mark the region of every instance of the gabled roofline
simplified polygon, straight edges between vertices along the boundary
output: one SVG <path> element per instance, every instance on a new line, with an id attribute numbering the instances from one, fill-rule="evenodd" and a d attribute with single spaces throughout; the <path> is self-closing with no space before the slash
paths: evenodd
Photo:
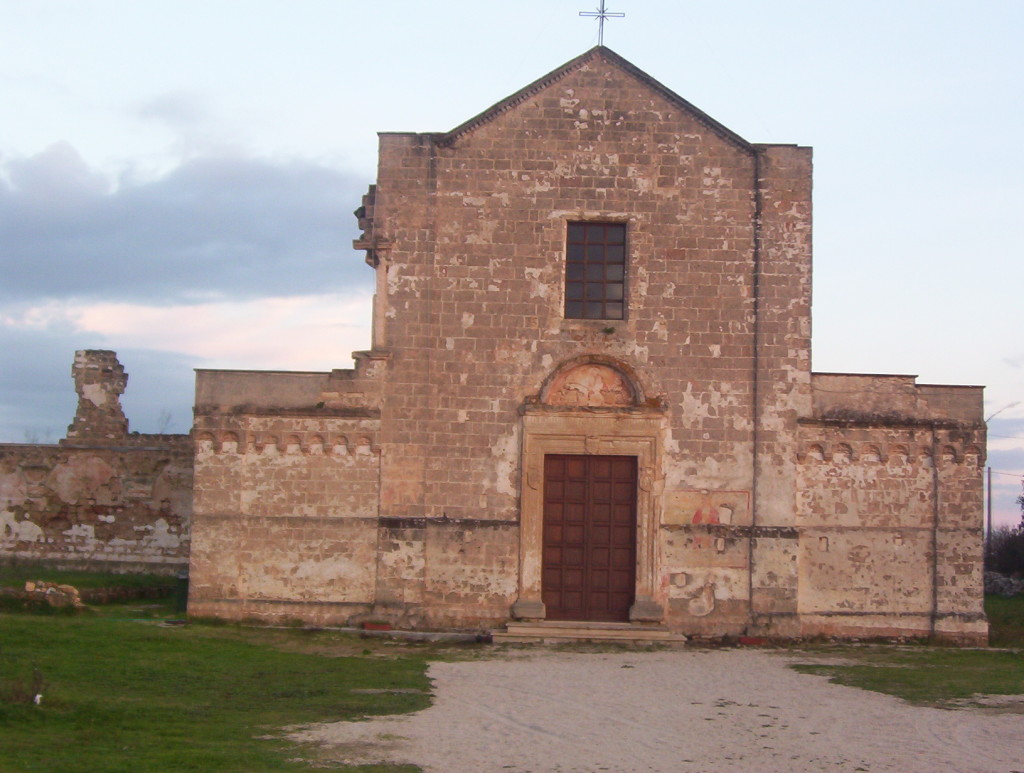
<path id="1" fill-rule="evenodd" d="M 488 122 L 538 93 L 590 61 L 601 58 L 617 66 L 654 90 L 689 114 L 721 138 L 751 154 L 757 153 L 757 147 L 723 125 L 609 48 L 598 45 L 538 79 L 446 133 L 434 135 L 437 145 L 448 146 L 470 131 Z"/>

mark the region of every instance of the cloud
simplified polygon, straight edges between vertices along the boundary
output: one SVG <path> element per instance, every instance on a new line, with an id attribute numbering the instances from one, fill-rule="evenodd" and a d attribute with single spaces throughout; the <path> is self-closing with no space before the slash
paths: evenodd
<path id="1" fill-rule="evenodd" d="M 210 112 L 204 100 L 196 94 L 178 91 L 163 94 L 138 105 L 133 111 L 138 118 L 159 123 L 175 129 L 190 129 L 198 125 L 205 125 L 209 118 Z"/>
<path id="2" fill-rule="evenodd" d="M 111 348 L 112 342 L 98 334 L 60 330 L 16 330 L 0 327 L 0 429 L 0 442 L 56 442 L 64 436 L 75 415 L 77 400 L 71 370 L 75 350 L 85 348 Z M 191 410 L 194 379 L 193 368 L 204 365 L 202 359 L 190 354 L 128 347 L 118 349 L 119 358 L 129 374 L 129 383 L 122 400 L 132 431 L 157 431 L 161 411 L 167 411 L 171 417 L 169 431 L 188 432 L 192 422 Z"/>
<path id="3" fill-rule="evenodd" d="M 7 161 L 3 170 L 8 182 L 9 191 L 16 192 L 25 205 L 20 214 L 49 207 L 54 213 L 67 211 L 108 193 L 110 185 L 105 176 L 89 168 L 71 145 L 64 141 L 53 145 L 44 152 L 28 159 L 14 159 Z M 4 204 L 8 201 L 5 195 Z"/>
<path id="4" fill-rule="evenodd" d="M 186 433 L 190 431 L 193 423 L 192 407 L 194 400 L 194 369 L 205 365 L 204 361 L 193 354 L 131 347 L 122 347 L 117 350 L 119 360 L 129 375 L 128 387 L 120 400 L 129 420 L 129 431 Z"/>
<path id="5" fill-rule="evenodd" d="M 77 400 L 71 375 L 73 355 L 76 348 L 104 348 L 106 342 L 100 337 L 87 337 L 77 334 L 68 325 L 58 325 L 48 328 L 14 328 L 0 324 L 0 442 L 22 442 L 32 436 L 46 442 L 54 442 L 63 436 L 74 415 Z"/>
<path id="6" fill-rule="evenodd" d="M 85 163 L 71 145 L 60 143 L 31 158 L 10 160 L 0 166 L 0 255 L 0 302 L 69 298 L 162 304 L 321 293 L 324 287 L 370 287 L 373 275 L 349 245 L 358 233 L 352 213 L 366 187 L 365 179 L 307 162 L 208 156 L 187 161 L 159 179 L 139 182 L 126 177 L 116 186 Z"/>
<path id="7" fill-rule="evenodd" d="M 90 348 L 115 349 L 130 378 L 122 401 L 132 430 L 151 433 L 159 428 L 161 411 L 172 415 L 171 431 L 185 432 L 190 427 L 195 368 L 326 370 L 351 367 L 350 352 L 370 346 L 371 301 L 369 293 L 323 293 L 316 295 L 265 298 L 186 305 L 149 306 L 129 303 L 81 303 L 52 301 L 38 307 L 25 306 L 16 313 L 0 313 L 0 442 L 22 442 L 28 435 L 51 441 L 59 439 L 74 416 L 76 398 L 70 372 L 74 350 Z"/>
<path id="8" fill-rule="evenodd" d="M 124 347 L 143 346 L 157 350 L 186 351 L 208 363 L 207 367 L 324 370 L 347 366 L 353 349 L 368 347 L 372 304 L 369 294 L 326 293 L 313 296 L 272 297 L 254 301 L 206 303 L 189 306 L 152 307 L 132 304 L 98 304 L 68 309 L 67 314 L 81 329 L 100 334 Z"/>
<path id="9" fill-rule="evenodd" d="M 1024 418 L 1009 416 L 1004 413 L 989 420 L 987 424 L 990 448 L 996 439 L 1004 447 L 1019 447 L 1024 448 Z"/>
<path id="10" fill-rule="evenodd" d="M 56 441 L 73 418 L 76 398 L 69 372 L 75 349 L 116 349 L 131 378 L 123 400 L 133 431 L 157 431 L 161 411 L 172 414 L 171 430 L 186 431 L 190 425 L 194 367 L 321 370 L 348 366 L 350 350 L 368 347 L 373 273 L 349 244 L 359 233 L 352 213 L 366 188 L 365 179 L 309 162 L 246 158 L 229 154 L 207 154 L 184 162 L 156 179 L 113 179 L 86 164 L 70 143 L 59 143 L 30 158 L 8 159 L 0 163 L 0 412 L 0 440 L 17 443 L 29 437 Z M 199 106 L 170 98 L 146 107 L 152 119 L 202 123 Z"/>

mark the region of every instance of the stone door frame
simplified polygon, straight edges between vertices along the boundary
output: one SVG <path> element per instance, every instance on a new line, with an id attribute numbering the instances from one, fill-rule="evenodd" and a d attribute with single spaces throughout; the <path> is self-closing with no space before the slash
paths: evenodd
<path id="1" fill-rule="evenodd" d="M 524 414 L 521 471 L 519 578 L 519 593 L 511 611 L 514 619 L 543 620 L 546 614 L 542 598 L 543 503 L 544 457 L 549 454 L 631 456 L 637 457 L 638 489 L 637 493 L 636 584 L 635 600 L 630 610 L 630 620 L 634 622 L 662 622 L 665 616 L 664 608 L 655 598 L 657 571 L 657 533 L 661 518 L 661 498 L 656 490 L 660 487 L 662 417 L 640 409 L 577 410 L 531 405 Z"/>
<path id="2" fill-rule="evenodd" d="M 547 617 L 565 621 L 610 622 L 628 622 L 636 589 L 636 518 L 638 483 L 638 466 L 636 456 L 572 455 L 549 455 L 544 458 L 544 526 L 542 550 L 542 591 Z M 628 561 L 622 564 L 616 559 L 628 550 Z M 628 528 L 620 528 L 624 514 L 628 519 Z M 578 593 L 579 604 L 566 600 Z M 553 571 L 558 578 L 548 585 Z M 557 515 L 552 515 L 552 505 L 556 505 Z M 547 488 L 553 484 L 557 495 Z"/>

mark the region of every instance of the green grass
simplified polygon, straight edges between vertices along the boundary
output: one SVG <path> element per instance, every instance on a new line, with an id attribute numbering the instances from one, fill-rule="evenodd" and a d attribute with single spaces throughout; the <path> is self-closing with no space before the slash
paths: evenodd
<path id="1" fill-rule="evenodd" d="M 131 596 L 163 596 L 155 606 L 161 607 L 157 614 L 170 614 L 177 601 L 170 593 L 178 590 L 178 581 L 175 577 L 147 574 L 113 574 L 94 571 L 59 570 L 37 562 L 27 561 L 0 562 L 0 588 L 24 589 L 26 581 L 42 581 L 71 585 L 80 591 L 85 599 L 89 598 L 90 591 L 119 591 Z M 67 607 L 55 609 L 42 600 L 29 600 L 0 594 L 0 612 L 23 612 L 35 614 L 65 616 L 83 614 L 82 610 Z M 94 613 L 102 607 L 94 607 L 83 612 Z M 144 616 L 154 616 L 154 612 L 148 612 Z"/>
<path id="2" fill-rule="evenodd" d="M 1024 597 L 1004 598 L 991 596 L 986 598 L 986 610 L 990 623 L 990 641 L 993 648 L 989 650 L 922 646 L 897 647 L 887 646 L 829 648 L 826 653 L 851 662 L 843 665 L 802 664 L 793 666 L 798 671 L 827 676 L 832 682 L 893 695 L 917 704 L 939 706 L 956 705 L 980 695 L 1024 695 Z"/>
<path id="3" fill-rule="evenodd" d="M 797 671 L 827 676 L 834 683 L 890 694 L 920 705 L 949 706 L 977 695 L 1024 695 L 1024 652 L 1002 650 L 974 650 L 939 647 L 908 647 L 874 646 L 865 648 L 845 648 L 828 651 L 830 655 L 838 655 L 851 663 L 847 665 L 800 664 L 792 666 Z"/>
<path id="4" fill-rule="evenodd" d="M 1009 598 L 1005 598 L 997 596 L 986 596 L 985 606 L 990 626 L 990 645 L 996 647 L 1009 647 L 1024 648 L 1024 594 Z"/>
<path id="5" fill-rule="evenodd" d="M 114 574 L 92 571 L 57 570 L 38 563 L 18 561 L 0 563 L 0 587 L 8 587 L 23 588 L 26 581 L 45 581 L 70 585 L 80 590 L 96 588 L 142 588 L 174 585 L 176 581 L 175 577 L 146 574 Z"/>
<path id="6" fill-rule="evenodd" d="M 173 599 L 94 606 L 84 615 L 0 614 L 0 771 L 60 771 L 67 773 L 217 771 L 248 772 L 309 770 L 331 764 L 329 753 L 286 741 L 283 727 L 421 710 L 429 704 L 427 660 L 471 656 L 476 650 L 358 639 L 337 633 L 203 624 L 164 628 L 156 623 L 173 615 Z M 1011 650 L 970 650 L 945 647 L 838 647 L 815 651 L 796 670 L 824 675 L 836 683 L 887 693 L 920 704 L 943 706 L 979 695 L 1024 694 L 1024 598 L 986 600 L 993 645 Z M 168 578 L 93 573 L 40 571 L 39 566 L 0 565 L 0 585 L 21 584 L 26 579 L 40 579 L 93 588 L 167 583 Z M 331 770 L 396 773 L 418 770 L 413 766 L 331 766 Z M 842 657 L 843 666 L 812 662 L 822 654 Z M 36 691 L 44 695 L 39 707 L 31 702 Z"/>
<path id="7" fill-rule="evenodd" d="M 349 639 L 336 634 L 200 625 L 173 627 L 101 616 L 70 617 L 0 614 L 0 771 L 61 771 L 65 773 L 216 771 L 252 772 L 309 769 L 294 758 L 315 759 L 318 752 L 286 742 L 281 736 L 283 726 L 420 710 L 429 704 L 429 684 L 425 674 L 427 649 Z M 43 681 L 41 705 L 31 704 L 34 671 Z M 335 768 L 337 770 L 416 770 L 408 767 Z M 132 614 L 131 608 L 111 604 L 113 614 Z M 359 693 L 360 689 L 415 691 Z"/>

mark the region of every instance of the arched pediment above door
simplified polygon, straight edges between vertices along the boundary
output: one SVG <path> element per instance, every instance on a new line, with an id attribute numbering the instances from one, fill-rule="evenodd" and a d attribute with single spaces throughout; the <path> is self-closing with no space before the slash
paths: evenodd
<path id="1" fill-rule="evenodd" d="M 632 407 L 642 403 L 642 394 L 636 382 L 621 368 L 612 363 L 594 360 L 569 362 L 554 373 L 542 391 L 541 400 L 543 405 L 570 407 Z"/>

